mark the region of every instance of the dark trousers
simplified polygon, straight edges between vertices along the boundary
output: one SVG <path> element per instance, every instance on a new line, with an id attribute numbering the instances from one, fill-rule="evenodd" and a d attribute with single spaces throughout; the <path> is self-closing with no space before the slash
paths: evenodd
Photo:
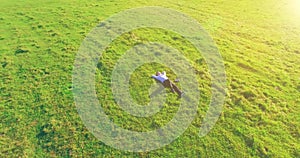
<path id="1" fill-rule="evenodd" d="M 162 83 L 165 88 L 170 88 L 173 93 L 175 92 L 179 95 L 177 96 L 181 96 L 182 93 L 177 86 L 168 79 L 166 80 Z"/>

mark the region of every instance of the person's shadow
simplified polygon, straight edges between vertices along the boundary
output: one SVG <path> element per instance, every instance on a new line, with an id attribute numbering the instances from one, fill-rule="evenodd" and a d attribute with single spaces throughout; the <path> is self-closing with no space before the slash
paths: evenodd
<path id="1" fill-rule="evenodd" d="M 160 94 L 161 94 L 165 87 L 158 81 L 157 80 L 155 85 L 153 85 L 154 87 L 150 89 L 155 89 L 150 95 L 151 98 L 156 96 Z"/>
<path id="2" fill-rule="evenodd" d="M 159 81 L 155 79 L 156 84 L 152 86 L 155 86 L 153 87 L 155 88 L 151 87 L 151 91 L 152 89 L 156 89 L 150 94 L 150 98 L 157 96 L 157 95 L 162 93 L 162 92 L 165 88 L 160 81 Z M 175 82 L 179 82 L 181 80 L 179 79 L 175 79 L 174 83 Z"/>

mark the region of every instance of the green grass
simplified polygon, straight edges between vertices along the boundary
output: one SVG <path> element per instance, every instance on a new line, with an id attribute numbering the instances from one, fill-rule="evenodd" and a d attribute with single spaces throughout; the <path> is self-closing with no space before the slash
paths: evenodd
<path id="1" fill-rule="evenodd" d="M 0 15 L 0 121 L 0 157 L 67 157 L 71 156 L 78 157 L 118 157 L 122 156 L 133 157 L 291 157 L 300 157 L 300 56 L 300 16 L 291 11 L 292 1 L 275 0 L 259 1 L 240 1 L 236 0 L 224 1 L 197 1 L 175 2 L 170 0 L 166 1 L 70 1 L 23 1 L 4 1 L 0 3 L 1 10 Z M 90 31 L 101 21 L 116 13 L 129 8 L 155 5 L 175 9 L 196 19 L 209 33 L 215 41 L 224 60 L 226 70 L 228 94 L 220 118 L 210 133 L 201 139 L 198 135 L 199 128 L 207 110 L 210 99 L 210 77 L 204 60 L 189 43 L 178 35 L 161 29 L 138 29 L 122 36 L 113 42 L 104 54 L 96 73 L 96 87 L 99 99 L 110 118 L 123 128 L 139 131 L 148 131 L 161 127 L 169 121 L 178 109 L 178 102 L 175 95 L 168 93 L 166 103 L 159 113 L 149 118 L 140 118 L 132 116 L 121 110 L 119 106 L 115 103 L 110 90 L 110 73 L 118 58 L 128 49 L 140 42 L 161 42 L 176 48 L 186 56 L 196 69 L 201 95 L 196 118 L 185 132 L 172 143 L 160 149 L 148 152 L 136 153 L 120 151 L 104 144 L 96 138 L 86 129 L 77 112 L 72 93 L 72 73 L 74 60 L 81 43 Z M 139 103 L 149 103 L 148 88 L 155 82 L 147 77 L 157 70 L 166 69 L 172 79 L 176 78 L 175 74 L 164 65 L 154 64 L 144 65 L 135 70 L 142 76 L 132 76 L 130 81 L 131 87 L 130 91 L 135 101 Z M 175 41 L 172 37 L 177 37 Z"/>

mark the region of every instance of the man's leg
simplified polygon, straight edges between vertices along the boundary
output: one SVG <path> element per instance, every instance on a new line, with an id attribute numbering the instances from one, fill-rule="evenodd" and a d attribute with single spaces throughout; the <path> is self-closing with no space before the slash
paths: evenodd
<path id="1" fill-rule="evenodd" d="M 182 92 L 176 85 L 171 82 L 171 87 L 172 85 L 173 90 L 175 90 L 175 92 L 179 95 L 177 96 L 181 96 Z"/>
<path id="2" fill-rule="evenodd" d="M 163 85 L 166 87 L 170 88 L 173 93 L 175 92 L 179 95 L 177 96 L 181 96 L 182 92 L 180 91 L 178 87 L 169 80 L 165 80 L 167 81 L 164 81 Z"/>
<path id="3" fill-rule="evenodd" d="M 175 92 L 172 86 L 172 82 L 171 84 L 170 80 L 165 80 L 163 83 L 164 87 L 166 88 L 170 88 L 173 93 Z"/>

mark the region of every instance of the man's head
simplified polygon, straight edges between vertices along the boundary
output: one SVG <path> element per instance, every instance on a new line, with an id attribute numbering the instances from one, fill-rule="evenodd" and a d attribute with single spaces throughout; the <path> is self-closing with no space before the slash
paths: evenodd
<path id="1" fill-rule="evenodd" d="M 161 74 L 161 72 L 156 72 L 156 76 L 162 75 Z"/>

